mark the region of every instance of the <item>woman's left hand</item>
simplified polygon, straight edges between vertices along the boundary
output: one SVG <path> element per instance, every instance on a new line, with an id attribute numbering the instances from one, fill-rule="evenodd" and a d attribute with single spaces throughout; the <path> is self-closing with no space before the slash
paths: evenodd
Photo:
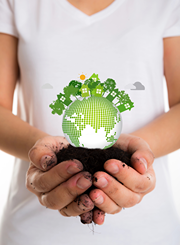
<path id="1" fill-rule="evenodd" d="M 93 216 L 93 221 L 97 224 L 103 224 L 104 220 L 104 212 L 110 214 L 115 214 L 119 212 L 124 208 L 131 207 L 139 203 L 146 194 L 152 191 L 155 187 L 156 179 L 152 164 L 153 164 L 154 158 L 153 154 L 148 144 L 142 139 L 138 137 L 132 135 L 126 134 L 122 134 L 114 146 L 118 147 L 132 154 L 131 161 L 132 168 L 120 161 L 115 159 L 111 159 L 105 162 L 104 168 L 109 174 L 102 172 L 96 172 L 94 175 L 94 179 L 93 184 L 98 188 L 91 191 L 89 195 L 92 200 L 97 208 L 97 214 Z M 101 210 L 102 212 L 98 212 Z"/>

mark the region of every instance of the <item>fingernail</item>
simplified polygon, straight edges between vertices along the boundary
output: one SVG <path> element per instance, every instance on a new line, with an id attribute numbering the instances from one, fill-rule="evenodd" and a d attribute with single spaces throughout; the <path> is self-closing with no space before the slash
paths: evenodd
<path id="1" fill-rule="evenodd" d="M 48 164 L 52 157 L 48 155 L 45 155 L 41 158 L 40 163 L 42 168 L 45 169 L 46 169 Z"/>
<path id="2" fill-rule="evenodd" d="M 97 186 L 103 188 L 107 186 L 108 184 L 108 182 L 106 178 L 102 177 L 98 179 L 96 183 L 95 181 L 96 185 Z"/>
<path id="3" fill-rule="evenodd" d="M 75 163 L 76 163 L 77 168 L 79 168 L 79 170 L 83 170 L 83 165 L 79 160 L 75 159 L 71 160 Z"/>
<path id="4" fill-rule="evenodd" d="M 146 170 L 147 170 L 147 162 L 144 158 L 140 158 L 141 163 L 143 164 Z"/>
<path id="5" fill-rule="evenodd" d="M 78 172 L 82 170 L 77 166 L 71 165 L 67 168 L 67 173 L 72 174 L 78 173 Z"/>
<path id="6" fill-rule="evenodd" d="M 115 174 L 119 172 L 119 168 L 116 164 L 112 164 L 109 168 L 108 171 L 113 174 Z"/>
<path id="7" fill-rule="evenodd" d="M 99 205 L 103 203 L 104 201 L 104 199 L 101 195 L 95 199 L 94 202 Z"/>
<path id="8" fill-rule="evenodd" d="M 93 209 L 94 208 L 94 204 L 93 202 L 87 194 L 84 194 L 84 195 L 77 197 L 76 201 L 80 209 L 84 211 L 87 210 Z"/>
<path id="9" fill-rule="evenodd" d="M 81 189 L 85 189 L 91 186 L 92 185 L 91 176 L 92 175 L 88 175 L 91 177 L 85 176 L 81 177 L 77 182 L 77 187 Z"/>

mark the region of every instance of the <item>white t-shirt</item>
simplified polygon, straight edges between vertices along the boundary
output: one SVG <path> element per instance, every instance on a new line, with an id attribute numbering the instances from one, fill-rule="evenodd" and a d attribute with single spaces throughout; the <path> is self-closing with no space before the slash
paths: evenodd
<path id="1" fill-rule="evenodd" d="M 21 119 L 38 128 L 54 136 L 63 134 L 61 126 L 62 116 L 52 114 L 49 105 L 56 100 L 58 95 L 71 80 L 78 80 L 79 75 L 83 73 L 89 78 L 93 73 L 99 74 L 99 78 L 103 82 L 108 78 L 113 78 L 116 82 L 118 88 L 127 92 L 134 103 L 134 108 L 130 111 L 122 112 L 123 124 L 122 132 L 129 133 L 145 125 L 164 113 L 163 90 L 163 37 L 180 36 L 180 0 L 117 0 L 104 10 L 89 17 L 77 9 L 65 0 L 0 0 L 0 32 L 11 34 L 19 39 L 18 52 L 18 58 L 20 69 L 20 79 L 18 85 L 18 115 Z M 154 165 L 157 181 L 155 190 L 145 196 L 139 204 L 114 215 L 106 215 L 105 222 L 102 226 L 94 226 L 94 235 L 91 231 L 92 226 L 83 225 L 79 220 L 79 216 L 67 218 L 60 215 L 58 211 L 47 209 L 39 203 L 37 197 L 25 188 L 25 176 L 29 163 L 20 159 L 15 159 L 13 174 L 7 202 L 1 222 L 0 239 L 0 245 L 48 245 L 97 244 L 101 242 L 104 245 L 108 244 L 137 245 L 178 245 L 180 240 L 180 222 L 172 198 L 170 182 L 167 164 L 167 157 L 162 157 L 155 160 Z M 44 84 L 50 84 L 53 89 L 43 89 Z M 142 83 L 138 87 L 136 82 Z M 145 89 L 141 91 L 143 85 Z"/>

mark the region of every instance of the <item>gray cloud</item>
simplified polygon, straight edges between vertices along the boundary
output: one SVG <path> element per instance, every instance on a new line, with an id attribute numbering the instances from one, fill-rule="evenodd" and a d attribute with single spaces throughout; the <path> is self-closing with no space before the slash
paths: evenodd
<path id="1" fill-rule="evenodd" d="M 137 88 L 133 89 L 130 90 L 145 90 L 145 86 L 143 85 L 139 82 L 135 82 L 133 85 Z"/>
<path id="2" fill-rule="evenodd" d="M 53 89 L 53 86 L 48 83 L 45 84 L 41 87 L 44 89 Z"/>
<path id="3" fill-rule="evenodd" d="M 136 89 L 136 87 L 132 84 L 127 84 L 125 87 L 125 89 Z"/>

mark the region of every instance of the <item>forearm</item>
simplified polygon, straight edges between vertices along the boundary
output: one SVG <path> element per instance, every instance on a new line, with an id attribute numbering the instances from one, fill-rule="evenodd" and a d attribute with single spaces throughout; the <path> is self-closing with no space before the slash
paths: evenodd
<path id="1" fill-rule="evenodd" d="M 0 107 L 0 149 L 5 152 L 12 155 L 25 160 L 28 161 L 28 153 L 37 140 L 43 137 L 49 135 L 44 132 L 34 127 L 33 127 L 26 122 L 25 122 L 18 117 L 14 115 L 13 115 L 11 111 L 1 106 Z"/>
<path id="2" fill-rule="evenodd" d="M 149 145 L 153 153 L 156 158 L 165 155 L 174 151 L 180 148 L 180 103 L 171 108 L 167 113 L 165 113 L 147 125 L 140 129 L 130 134 L 143 138 Z"/>

